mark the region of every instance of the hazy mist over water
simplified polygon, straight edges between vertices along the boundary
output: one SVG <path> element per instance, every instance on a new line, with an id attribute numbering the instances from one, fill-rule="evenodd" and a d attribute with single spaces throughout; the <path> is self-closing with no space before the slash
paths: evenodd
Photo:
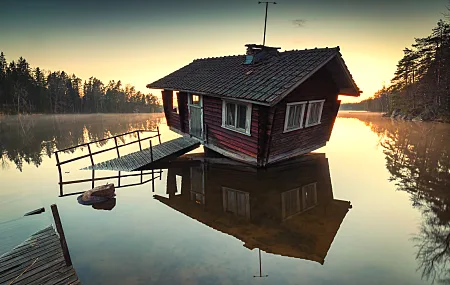
<path id="1" fill-rule="evenodd" d="M 179 136 L 167 129 L 163 114 L 125 114 L 0 116 L 0 148 L 2 155 L 2 167 L 0 171 L 0 253 L 5 252 L 32 233 L 51 223 L 51 215 L 47 212 L 41 215 L 21 218 L 25 212 L 54 203 L 58 204 L 73 262 L 82 284 L 257 284 L 428 284 L 449 278 L 446 264 L 450 257 L 447 247 L 450 234 L 449 196 L 450 174 L 450 129 L 448 124 L 392 121 L 377 114 L 340 112 L 329 144 L 316 152 L 308 163 L 301 162 L 283 170 L 273 168 L 266 173 L 258 172 L 256 179 L 252 170 L 213 164 L 191 166 L 187 169 L 165 169 L 154 181 L 140 184 L 140 176 L 123 179 L 121 183 L 138 185 L 117 189 L 116 206 L 109 212 L 78 204 L 75 196 L 59 197 L 58 175 L 53 151 L 74 145 L 138 129 L 154 129 L 159 125 L 163 142 Z M 318 183 L 315 199 L 296 204 L 286 189 L 300 189 L 314 181 Z M 90 171 L 77 170 L 90 164 L 89 159 L 63 166 L 63 179 L 82 179 L 91 177 Z M 89 182 L 64 186 L 64 193 L 83 191 L 92 187 Z M 222 206 L 223 193 L 242 201 L 250 201 L 248 208 L 229 201 Z M 258 247 L 262 250 L 262 269 L 267 278 L 254 278 L 259 272 Z M 84 148 L 61 155 L 65 159 L 87 153 Z M 118 175 L 117 171 L 96 171 L 96 177 Z M 97 158 L 99 162 L 116 156 L 113 150 Z M 110 140 L 92 149 L 107 148 L 115 143 Z M 136 151 L 139 147 L 132 145 L 122 153 Z M 276 217 L 290 214 L 294 215 L 284 221 Z M 120 143 L 131 141 L 133 136 L 125 136 Z M 308 209 L 309 202 L 315 207 L 301 212 L 294 209 Z M 110 182 L 117 184 L 117 178 L 97 183 Z M 198 177 L 204 177 L 205 184 L 199 183 Z M 347 210 L 346 201 L 351 202 L 352 208 Z"/>

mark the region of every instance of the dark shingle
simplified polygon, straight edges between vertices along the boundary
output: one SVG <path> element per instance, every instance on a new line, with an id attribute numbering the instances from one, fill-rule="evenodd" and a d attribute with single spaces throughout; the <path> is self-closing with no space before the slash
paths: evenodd
<path id="1" fill-rule="evenodd" d="M 243 65 L 245 55 L 230 56 L 215 58 L 198 59 L 176 71 L 148 85 L 149 88 L 178 90 L 183 91 L 190 91 L 217 96 L 250 100 L 256 103 L 264 103 L 269 104 L 278 99 L 297 84 L 310 76 L 319 68 L 336 56 L 340 57 L 339 48 L 319 49 L 281 52 L 278 56 L 254 65 Z"/>

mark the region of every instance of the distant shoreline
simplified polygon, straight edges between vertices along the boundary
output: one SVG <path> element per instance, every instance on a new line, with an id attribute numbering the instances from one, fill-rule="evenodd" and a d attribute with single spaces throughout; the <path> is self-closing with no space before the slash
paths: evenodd
<path id="1" fill-rule="evenodd" d="M 375 116 L 377 115 L 382 118 L 391 119 L 397 121 L 401 121 L 420 122 L 434 122 L 439 123 L 450 124 L 450 122 L 446 122 L 440 119 L 426 120 L 402 119 L 401 116 L 397 115 L 397 116 L 393 118 L 389 113 L 381 112 L 368 111 L 362 110 L 363 111 L 347 110 L 341 110 L 337 113 L 339 117 L 339 113 L 356 114 L 365 114 Z"/>

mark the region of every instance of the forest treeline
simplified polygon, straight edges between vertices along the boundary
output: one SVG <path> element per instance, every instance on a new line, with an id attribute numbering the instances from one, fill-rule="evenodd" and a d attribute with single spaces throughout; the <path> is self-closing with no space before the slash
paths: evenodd
<path id="1" fill-rule="evenodd" d="M 26 60 L 21 57 L 16 61 L 7 62 L 4 53 L 0 52 L 0 113 L 12 114 L 23 113 L 118 113 L 145 112 L 160 112 L 162 108 L 157 97 L 151 94 L 145 94 L 135 90 L 135 86 L 123 85 L 121 81 L 110 80 L 107 85 L 93 76 L 84 82 L 74 74 L 69 74 L 63 71 L 44 71 L 38 67 L 32 69 Z"/>
<path id="2" fill-rule="evenodd" d="M 445 20 L 439 20 L 429 36 L 422 38 L 416 38 L 412 46 L 404 49 L 403 57 L 399 60 L 395 74 L 391 81 L 391 85 L 383 88 L 375 93 L 373 97 L 358 103 L 354 103 L 342 104 L 341 110 L 362 110 L 380 112 L 391 112 L 395 111 L 403 113 L 405 117 L 419 117 L 424 120 L 431 120 L 440 119 L 446 121 L 450 121 L 450 19 L 447 15 Z"/>
<path id="3" fill-rule="evenodd" d="M 5 116 L 0 119 L 0 169 L 15 166 L 18 170 L 22 171 L 24 164 L 30 164 L 39 167 L 45 157 L 52 158 L 55 151 L 92 141 L 94 141 L 136 130 L 155 130 L 164 118 L 163 114 L 159 113 L 157 114 L 129 114 L 126 116 L 122 116 L 114 114 L 91 114 L 61 115 Z M 134 134 L 118 137 L 118 144 L 124 144 L 131 139 L 136 140 L 138 135 Z M 96 143 L 96 147 L 100 148 L 111 142 L 112 139 Z M 68 155 L 81 149 L 72 149 L 65 152 Z M 146 133 L 144 137 L 149 136 Z"/>

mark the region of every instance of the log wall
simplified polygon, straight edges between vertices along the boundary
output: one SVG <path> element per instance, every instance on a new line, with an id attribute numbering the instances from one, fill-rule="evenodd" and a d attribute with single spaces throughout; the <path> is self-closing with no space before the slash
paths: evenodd
<path id="1" fill-rule="evenodd" d="M 329 72 L 324 69 L 321 69 L 309 79 L 294 90 L 286 97 L 271 109 L 274 114 L 273 123 L 270 138 L 268 153 L 268 163 L 272 163 L 284 159 L 303 153 L 307 153 L 318 147 L 325 145 L 329 139 L 339 105 L 338 96 L 338 90 Z M 301 129 L 284 133 L 284 128 L 287 103 L 315 100 L 320 100 L 325 99 L 322 113 L 321 124 L 309 127 L 305 127 Z M 303 125 L 305 125 L 308 105 L 306 105 L 304 114 Z"/>

